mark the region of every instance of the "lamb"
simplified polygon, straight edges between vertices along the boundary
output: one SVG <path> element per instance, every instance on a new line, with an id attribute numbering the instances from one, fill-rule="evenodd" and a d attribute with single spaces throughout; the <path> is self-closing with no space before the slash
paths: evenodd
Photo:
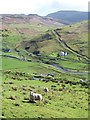
<path id="1" fill-rule="evenodd" d="M 34 92 L 30 91 L 30 99 L 29 100 L 33 102 L 36 100 L 37 100 L 41 101 L 42 99 L 42 95 L 37 93 L 32 93 Z"/>
<path id="2" fill-rule="evenodd" d="M 46 93 L 50 90 L 46 87 L 45 86 L 44 90 Z"/>

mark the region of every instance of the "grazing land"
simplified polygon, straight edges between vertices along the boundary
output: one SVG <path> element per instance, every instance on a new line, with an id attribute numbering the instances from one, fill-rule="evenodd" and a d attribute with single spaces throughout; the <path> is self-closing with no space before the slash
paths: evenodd
<path id="1" fill-rule="evenodd" d="M 1 118 L 88 118 L 88 110 L 89 112 L 88 104 L 90 101 L 88 101 L 88 97 L 89 79 L 89 75 L 88 66 L 90 62 L 90 59 L 88 55 L 88 32 L 87 28 L 88 24 L 86 20 L 78 23 L 69 25 L 65 25 L 56 21 L 49 19 L 42 18 L 36 15 L 28 16 L 21 15 L 6 16 L 2 17 L 4 21 L 1 30 L 0 28 L 0 32 L 3 36 L 1 53 L 2 59 L 2 83 L 0 87 L 0 92 L 2 92 L 2 114 Z M 30 91 L 41 94 L 44 99 L 41 101 L 35 101 L 33 102 L 29 100 Z M 44 87 L 46 87 L 50 90 L 47 93 L 44 91 Z"/>

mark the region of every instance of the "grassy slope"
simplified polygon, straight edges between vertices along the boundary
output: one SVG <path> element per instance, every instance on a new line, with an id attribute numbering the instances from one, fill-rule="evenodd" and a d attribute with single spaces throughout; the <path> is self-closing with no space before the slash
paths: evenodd
<path id="1" fill-rule="evenodd" d="M 3 46 L 8 47 L 12 49 L 12 45 L 14 47 L 20 45 L 20 42 L 25 41 L 30 41 L 34 39 L 35 40 L 38 47 L 38 51 L 39 49 L 41 53 L 48 54 L 52 52 L 58 51 L 59 50 L 63 50 L 63 49 L 58 43 L 55 36 L 54 36 L 52 32 L 46 30 L 54 29 L 57 28 L 57 26 L 53 25 L 54 26 L 50 26 L 43 24 L 39 25 L 37 20 L 37 22 L 30 22 L 24 23 L 27 21 L 21 22 L 23 21 L 19 22 L 21 21 L 17 22 L 12 24 L 12 23 L 9 24 L 3 23 L 3 33 L 2 31 L 0 32 L 4 35 L 3 40 Z M 81 49 L 83 50 L 83 54 L 87 55 L 88 57 L 88 36 L 87 21 L 84 21 L 79 23 L 70 25 L 62 28 L 58 26 L 59 29 L 60 28 L 62 29 L 57 32 L 60 33 L 62 39 L 66 42 L 67 42 L 70 47 L 78 51 Z M 45 34 L 48 33 L 52 36 L 52 40 L 44 39 L 44 41 L 38 42 L 39 39 L 42 39 L 43 34 Z M 32 44 L 28 42 L 27 43 L 29 47 L 30 44 L 30 46 L 34 44 Z M 30 52 L 32 52 L 32 48 L 31 46 Z M 34 47 L 33 52 L 35 49 Z M 48 52 L 47 50 L 48 48 Z M 5 31 L 6 30 L 8 31 Z M 6 35 L 8 36 L 5 36 Z M 25 48 L 25 45 L 24 46 Z"/>
<path id="2" fill-rule="evenodd" d="M 48 118 L 52 117 L 63 118 L 67 117 L 70 118 L 79 118 L 84 117 L 82 118 L 88 117 L 88 88 L 79 84 L 75 85 L 65 84 L 64 82 L 65 88 L 65 89 L 60 91 L 59 89 L 62 88 L 62 83 L 57 84 L 59 83 L 53 82 L 50 80 L 54 78 L 50 78 L 48 78 L 49 82 L 43 82 L 40 80 L 36 80 L 36 81 L 32 79 L 32 75 L 34 78 L 36 74 L 40 76 L 40 74 L 45 75 L 49 73 L 54 74 L 55 79 L 60 81 L 61 80 L 79 81 L 81 78 L 87 81 L 88 77 L 87 75 L 74 75 L 66 73 L 64 73 L 56 68 L 50 65 L 40 63 L 40 60 L 38 63 L 38 58 L 35 63 L 36 56 L 35 58 L 27 57 L 28 59 L 32 59 L 32 61 L 31 62 L 23 61 L 7 58 L 3 58 L 3 71 L 10 70 L 13 74 L 7 75 L 9 74 L 3 73 L 3 110 L 3 117 L 17 118 L 18 117 L 22 118 L 24 117 L 29 118 L 33 117 L 35 118 L 39 117 Z M 52 30 L 50 31 L 49 32 L 52 37 L 52 39 L 51 40 L 45 39 L 41 42 L 37 42 L 37 37 L 41 39 L 41 37 L 49 28 L 53 29 L 57 28 L 55 26 L 50 28 L 50 27 L 42 25 L 41 27 L 36 24 L 30 24 L 26 23 L 28 24 L 8 24 L 8 26 L 3 26 L 4 31 L 0 31 L 2 33 L 5 35 L 9 35 L 7 37 L 3 36 L 3 47 L 7 47 L 6 46 L 12 50 L 12 52 L 8 53 L 2 53 L 5 54 L 11 55 L 19 57 L 18 56 L 13 49 L 18 44 L 24 40 L 26 41 L 30 39 L 30 42 L 32 39 L 36 40 L 38 47 L 39 50 L 48 58 L 44 59 L 47 61 L 47 60 L 51 62 L 49 58 L 57 58 L 57 54 L 59 50 L 63 50 L 65 51 L 67 50 L 61 46 L 63 45 L 58 44 L 56 37 L 52 34 Z M 84 50 L 84 54 L 87 54 L 87 35 L 86 26 L 83 27 L 86 29 L 83 29 L 79 26 L 87 25 L 84 21 L 82 24 L 80 23 L 70 26 L 63 27 L 59 32 L 61 34 L 61 38 L 65 40 L 71 47 L 77 50 L 79 49 L 79 46 L 84 46 L 85 52 Z M 70 53 L 69 54 L 66 58 L 62 58 L 65 59 L 60 61 L 61 60 L 53 61 L 58 63 L 64 67 L 77 70 L 87 70 L 87 64 L 77 60 L 77 56 L 68 51 L 66 51 Z M 40 104 L 39 102 L 33 104 L 28 102 L 29 90 L 31 89 L 35 91 L 35 92 L 39 92 L 43 94 L 43 100 Z M 25 74 L 29 73 L 30 77 L 30 78 L 24 76 L 20 76 L 21 79 L 18 80 L 17 77 L 14 81 L 13 77 L 16 77 L 14 73 L 15 71 L 24 72 L 25 72 Z M 49 91 L 48 95 L 47 95 L 42 91 L 43 87 L 48 87 L 50 91 Z M 23 47 L 19 46 L 22 53 L 23 54 L 27 54 L 23 52 Z M 12 96 L 12 92 L 15 99 L 15 100 L 10 99 L 10 96 Z M 82 44 L 78 41 L 77 40 L 85 41 L 86 43 Z M 17 89 L 16 91 L 11 88 L 15 86 L 16 85 Z M 70 34 L 66 32 L 73 32 L 79 32 L 74 34 L 74 33 Z M 47 80 L 47 79 L 46 75 L 43 79 Z M 73 61 L 76 61 L 73 66 Z M 23 85 L 25 85 L 24 89 L 23 90 Z M 52 85 L 56 86 L 55 89 Z M 10 82 L 14 82 L 11 85 Z M 6 30 L 4 29 L 8 29 L 8 31 Z M 86 31 L 80 31 L 84 30 Z M 35 35 L 34 37 L 32 36 Z M 21 112 L 16 112 L 19 111 Z"/>
<path id="3" fill-rule="evenodd" d="M 3 104 L 3 116 L 7 118 L 35 118 L 39 117 L 44 118 L 52 118 L 50 117 L 57 118 L 87 118 L 88 116 L 88 98 L 87 89 L 83 88 L 79 88 L 81 87 L 77 85 L 75 86 L 65 85 L 66 90 L 62 91 L 59 91 L 59 88 L 61 88 L 61 84 L 59 85 L 58 85 L 55 83 L 50 82 L 48 83 L 44 83 L 41 81 L 27 80 L 27 81 L 23 79 L 24 80 L 20 81 L 15 80 L 13 83 L 13 85 L 8 84 L 4 84 L 3 86 L 4 88 L 3 97 L 4 95 Z M 36 92 L 41 93 L 43 96 L 43 100 L 40 104 L 39 102 L 35 103 L 28 103 L 29 93 L 29 89 L 31 89 Z M 42 88 L 47 86 L 49 88 L 50 92 L 46 95 L 43 91 Z M 15 96 L 15 100 L 10 99 L 10 96 Z M 12 87 L 15 87 L 13 86 L 17 87 L 17 90 L 12 90 Z M 51 87 L 52 85 L 56 86 L 55 89 Z M 7 79 L 7 81 L 14 81 L 11 79 Z M 21 89 L 23 89 L 23 85 L 25 85 L 24 90 Z M 34 89 L 31 88 L 34 87 Z"/>
<path id="4" fill-rule="evenodd" d="M 83 52 L 83 54 L 84 54 L 88 56 L 88 22 L 86 21 L 85 21 L 75 24 L 70 25 L 63 28 L 60 34 L 61 34 L 61 39 L 65 40 L 71 47 L 72 48 L 78 51 L 80 50 L 78 49 L 82 48 Z"/>
<path id="5" fill-rule="evenodd" d="M 58 33 L 61 35 L 61 39 L 65 41 L 69 46 L 78 52 L 80 51 L 78 50 L 82 49 L 83 52 L 81 53 L 83 54 L 87 56 L 88 56 L 88 34 L 87 21 L 83 21 L 83 22 L 71 25 L 64 27 L 59 30 L 58 29 Z M 58 43 L 58 42 L 55 35 L 50 31 L 46 32 L 49 33 L 52 37 L 52 39 L 50 40 L 47 38 L 42 40 L 44 41 L 37 42 L 40 41 L 37 39 L 41 39 L 42 36 L 39 37 L 34 39 L 35 40 L 38 47 L 38 51 L 39 49 L 42 54 L 43 51 L 45 55 L 46 52 L 46 54 L 60 50 L 65 50 L 65 48 L 64 48 L 59 44 Z M 32 45 L 32 43 L 27 42 L 28 44 L 29 47 L 29 44 Z M 47 51 L 46 49 L 48 49 L 48 53 Z M 32 47 L 30 50 L 31 52 Z M 32 40 L 33 42 L 33 39 Z M 34 49 L 35 51 L 35 48 Z"/>
<path id="6" fill-rule="evenodd" d="M 16 44 L 23 40 L 28 40 L 32 39 L 32 38 L 42 34 L 49 29 L 54 29 L 58 26 L 56 25 L 61 26 L 64 24 L 60 24 L 54 21 L 47 19 L 47 20 L 42 18 L 38 16 L 27 16 L 19 15 L 21 16 L 15 15 L 17 16 L 13 15 L 5 15 L 7 16 L 3 16 L 3 22 L 2 26 L 3 32 L 1 29 L 0 33 L 4 35 L 3 39 L 3 43 L 7 45 L 8 42 L 9 47 L 13 45 L 14 48 Z"/>
<path id="7" fill-rule="evenodd" d="M 4 117 L 9 118 L 35 118 L 39 117 L 44 118 L 52 118 L 50 117 L 57 118 L 79 118 L 83 117 L 84 118 L 88 117 L 88 89 L 81 85 L 80 84 L 74 85 L 67 84 L 63 83 L 52 82 L 50 79 L 54 79 L 48 77 L 49 82 L 45 82 L 41 80 L 32 80 L 33 78 L 31 77 L 36 75 L 34 74 L 41 75 L 39 74 L 45 75 L 49 73 L 50 73 L 54 74 L 54 78 L 57 79 L 58 79 L 58 81 L 64 80 L 79 81 L 79 79 L 84 76 L 81 76 L 81 77 L 77 75 L 71 75 L 59 72 L 59 71 L 52 67 L 52 69 L 49 65 L 49 67 L 36 62 L 32 63 L 33 62 L 29 63 L 16 60 L 3 58 L 3 94 L 2 92 L 3 98 L 3 107 L 2 112 Z M 41 103 L 37 102 L 38 103 L 29 103 L 29 90 L 33 90 L 35 92 L 41 93 L 43 96 L 43 100 Z M 21 72 L 25 72 L 25 75 L 20 76 L 16 75 L 18 76 L 15 75 L 15 71 Z M 43 90 L 44 87 L 48 87 L 49 89 L 49 91 L 46 95 Z M 11 70 L 11 74 L 7 74 L 6 71 L 7 70 Z M 65 85 L 64 89 L 61 90 L 63 84 Z M 18 90 L 14 90 L 13 87 L 16 87 L 17 89 Z M 47 77 L 42 78 L 45 80 Z M 14 80 L 13 77 L 17 77 Z M 11 97 L 15 98 L 15 100 L 11 98 Z M 25 77 L 28 75 L 30 77 Z M 9 83 L 12 82 L 12 84 Z M 60 77 L 63 76 L 65 77 Z M 13 65 L 14 63 L 14 67 Z"/>

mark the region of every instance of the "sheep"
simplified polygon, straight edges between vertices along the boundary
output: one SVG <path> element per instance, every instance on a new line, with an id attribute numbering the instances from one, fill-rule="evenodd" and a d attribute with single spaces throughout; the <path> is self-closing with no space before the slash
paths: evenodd
<path id="1" fill-rule="evenodd" d="M 42 99 L 42 95 L 37 93 L 32 93 L 34 92 L 30 91 L 30 99 L 29 100 L 33 102 L 36 100 L 37 100 L 41 101 Z"/>
<path id="2" fill-rule="evenodd" d="M 87 85 L 88 85 L 87 81 L 85 80 L 80 79 L 80 83 L 82 86 Z"/>
<path id="3" fill-rule="evenodd" d="M 49 90 L 47 87 L 44 87 L 44 90 L 46 93 L 50 91 Z"/>
<path id="4" fill-rule="evenodd" d="M 82 79 L 80 79 L 80 83 L 84 82 L 84 80 Z"/>

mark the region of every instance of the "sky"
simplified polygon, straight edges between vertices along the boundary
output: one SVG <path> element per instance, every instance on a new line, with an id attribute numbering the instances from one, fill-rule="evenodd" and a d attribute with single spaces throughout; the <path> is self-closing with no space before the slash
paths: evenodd
<path id="1" fill-rule="evenodd" d="M 88 11 L 88 4 L 89 0 L 0 0 L 0 14 L 37 14 L 43 16 L 47 15 L 47 14 L 62 10 L 71 10 L 84 11 Z"/>

